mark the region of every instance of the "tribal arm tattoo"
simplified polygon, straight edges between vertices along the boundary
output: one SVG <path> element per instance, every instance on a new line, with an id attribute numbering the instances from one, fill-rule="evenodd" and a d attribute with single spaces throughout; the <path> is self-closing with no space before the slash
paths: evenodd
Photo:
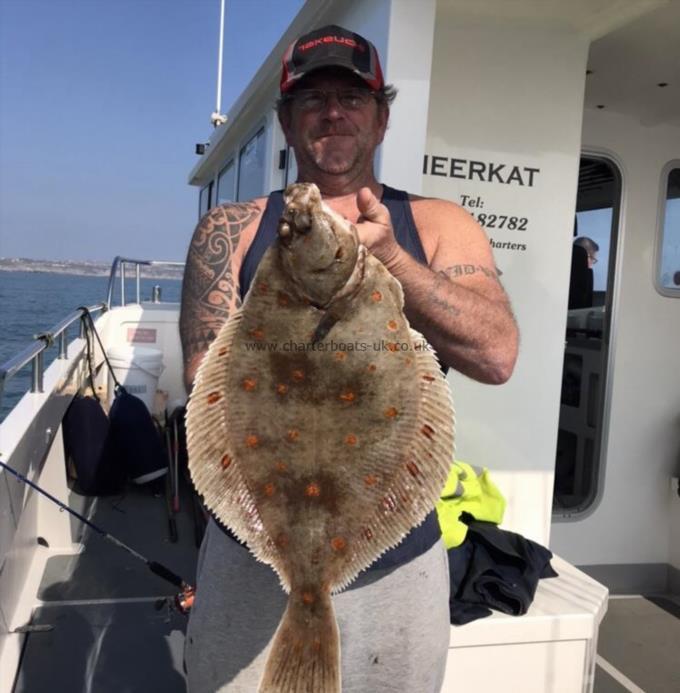
<path id="1" fill-rule="evenodd" d="M 215 207 L 202 218 L 195 231 L 189 248 L 182 288 L 182 300 L 179 326 L 184 360 L 185 383 L 189 389 L 204 353 L 230 315 L 241 305 L 238 283 L 234 265 L 234 255 L 244 230 L 258 215 L 260 210 L 255 203 L 241 203 Z"/>

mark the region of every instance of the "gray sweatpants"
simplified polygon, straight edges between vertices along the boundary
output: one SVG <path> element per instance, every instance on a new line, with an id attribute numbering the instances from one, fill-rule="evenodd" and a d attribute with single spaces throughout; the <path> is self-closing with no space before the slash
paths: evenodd
<path id="1" fill-rule="evenodd" d="M 443 682 L 450 628 L 448 600 L 449 594 L 448 561 L 441 539 L 427 552 L 398 568 L 363 572 L 347 590 L 332 598 L 340 630 L 343 693 L 439 693 Z M 185 654 L 190 693 L 256 693 L 272 638 L 285 608 L 287 599 L 272 568 L 254 560 L 249 551 L 222 533 L 214 523 L 210 521 L 199 556 L 197 594 L 188 625 Z"/>

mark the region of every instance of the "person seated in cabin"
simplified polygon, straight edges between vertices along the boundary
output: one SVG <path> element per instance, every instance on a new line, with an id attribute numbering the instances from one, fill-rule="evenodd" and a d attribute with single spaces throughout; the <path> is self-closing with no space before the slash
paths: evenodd
<path id="1" fill-rule="evenodd" d="M 594 266 L 598 261 L 597 255 L 599 251 L 599 245 L 591 238 L 584 236 L 579 236 L 574 241 L 574 246 L 584 248 L 587 254 L 588 268 L 592 270 Z"/>
<path id="2" fill-rule="evenodd" d="M 573 309 L 587 308 L 593 306 L 593 267 L 598 261 L 597 254 L 599 250 L 598 244 L 588 237 L 581 236 L 574 239 L 572 250 L 572 258 L 569 293 L 568 308 Z"/>
<path id="3" fill-rule="evenodd" d="M 295 150 L 299 182 L 315 182 L 328 206 L 356 224 L 361 241 L 402 284 L 410 324 L 426 336 L 442 363 L 482 383 L 501 384 L 510 378 L 518 354 L 518 331 L 508 297 L 499 280 L 486 234 L 469 214 L 453 202 L 410 195 L 375 179 L 373 157 L 385 134 L 396 88 L 385 84 L 377 51 L 366 38 L 338 26 L 325 26 L 295 40 L 284 54 L 277 114 L 288 144 Z M 434 512 L 399 545 L 385 554 L 334 600 L 341 635 L 343 692 L 391 690 L 427 693 L 441 690 L 449 640 L 449 584 L 447 558 Z M 210 521 L 199 555 L 196 599 L 188 627 L 185 656 L 190 692 L 255 691 L 261 675 L 267 649 L 287 601 L 273 570 L 258 562 L 227 530 Z M 188 390 L 207 348 L 227 319 L 241 304 L 265 250 L 274 241 L 283 203 L 281 191 L 262 198 L 214 207 L 200 220 L 189 247 L 183 287 L 180 328 Z"/>

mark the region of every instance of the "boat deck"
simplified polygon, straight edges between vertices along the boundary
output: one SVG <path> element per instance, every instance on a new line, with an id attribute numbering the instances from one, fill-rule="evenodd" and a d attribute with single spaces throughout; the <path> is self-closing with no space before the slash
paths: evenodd
<path id="1" fill-rule="evenodd" d="M 40 606 L 35 610 L 31 626 L 45 626 L 28 634 L 14 693 L 26 693 L 95 691 L 99 693 L 146 692 L 182 693 L 187 690 L 183 667 L 183 647 L 187 617 L 158 602 L 177 593 L 173 586 L 156 577 L 141 563 L 73 520 L 73 530 L 86 549 L 78 555 L 55 555 L 48 562 L 40 588 Z M 661 596 L 611 596 L 608 610 L 600 629 L 595 693 L 643 692 L 648 693 L 671 693 L 680 690 L 680 665 L 677 655 L 680 638 L 680 598 Z M 71 493 L 70 505 L 151 560 L 159 561 L 194 585 L 197 552 L 189 493 L 184 487 L 180 513 L 176 515 L 179 537 L 177 543 L 170 542 L 165 494 L 146 487 L 130 487 L 124 496 L 90 499 Z"/>
<path id="2" fill-rule="evenodd" d="M 73 518 L 73 531 L 85 548 L 79 555 L 56 555 L 48 560 L 39 591 L 40 606 L 34 612 L 31 625 L 50 628 L 32 632 L 28 635 L 14 691 L 30 693 L 45 691 L 148 692 L 180 693 L 186 690 L 183 668 L 183 646 L 187 617 L 161 602 L 177 593 L 177 589 L 149 571 L 145 564 L 113 545 Z M 69 505 L 149 559 L 161 563 L 193 585 L 197 553 L 190 497 L 186 488 L 182 489 L 180 512 L 176 516 L 178 540 L 175 544 L 170 539 L 165 496 L 161 485 L 155 488 L 129 486 L 124 495 L 91 499 L 72 493 Z"/>

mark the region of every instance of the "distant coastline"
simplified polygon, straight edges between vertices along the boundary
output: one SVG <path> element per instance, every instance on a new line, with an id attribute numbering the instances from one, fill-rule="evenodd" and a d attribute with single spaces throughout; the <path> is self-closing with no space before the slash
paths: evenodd
<path id="1" fill-rule="evenodd" d="M 111 269 L 111 263 L 96 261 L 61 261 L 39 260 L 24 258 L 0 258 L 0 271 L 15 272 L 37 272 L 63 274 L 79 276 L 108 277 Z M 162 265 L 144 266 L 141 271 L 144 278 L 161 279 L 182 280 L 183 268 L 175 266 Z M 129 276 L 134 276 L 134 270 L 132 266 L 128 266 Z"/>

